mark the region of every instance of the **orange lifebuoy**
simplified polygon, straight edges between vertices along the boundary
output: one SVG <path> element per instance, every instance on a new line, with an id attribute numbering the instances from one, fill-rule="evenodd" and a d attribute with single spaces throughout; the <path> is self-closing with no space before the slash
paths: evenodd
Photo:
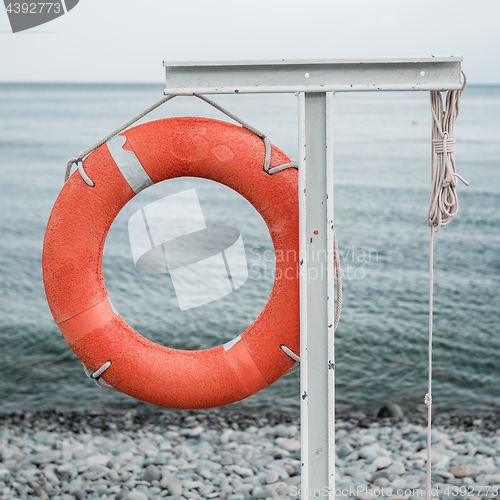
<path id="1" fill-rule="evenodd" d="M 221 121 L 201 118 L 169 118 L 134 127 L 116 137 L 126 166 L 118 165 L 109 141 L 90 154 L 82 165 L 95 186 L 90 188 L 76 171 L 67 181 L 55 203 L 46 230 L 43 253 L 43 275 L 47 299 L 54 318 L 71 349 L 90 370 L 97 371 L 105 362 L 112 361 L 101 377 L 118 390 L 140 400 L 162 406 L 178 408 L 205 408 L 223 405 L 248 397 L 280 378 L 295 362 L 279 348 L 282 344 L 299 353 L 299 289 L 298 280 L 299 250 L 297 170 L 289 169 L 270 175 L 263 170 L 265 151 L 264 142 L 249 130 Z M 225 184 L 245 197 L 262 216 L 268 227 L 277 256 L 275 281 L 268 302 L 255 322 L 235 340 L 227 344 L 200 351 L 176 350 L 156 344 L 141 336 L 111 309 L 102 273 L 102 256 L 106 235 L 118 212 L 140 189 L 163 180 L 183 176 L 201 177 Z M 291 161 L 284 153 L 271 146 L 271 168 Z M 144 170 L 139 176 L 127 167 L 130 159 Z"/>

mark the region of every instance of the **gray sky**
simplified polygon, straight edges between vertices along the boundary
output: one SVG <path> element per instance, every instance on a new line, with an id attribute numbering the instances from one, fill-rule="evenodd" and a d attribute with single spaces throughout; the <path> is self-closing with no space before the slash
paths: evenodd
<path id="1" fill-rule="evenodd" d="M 56 20 L 22 33 L 12 34 L 5 9 L 0 5 L 0 81 L 162 82 L 164 78 L 163 61 L 231 60 L 236 59 L 285 59 L 425 55 L 464 55 L 463 67 L 470 83 L 500 83 L 500 37 L 499 33 L 500 0 L 423 0 L 416 2 L 401 0 L 357 0 L 353 1 L 309 0 L 255 0 L 251 2 L 234 0 L 82 0 L 74 9 Z"/>

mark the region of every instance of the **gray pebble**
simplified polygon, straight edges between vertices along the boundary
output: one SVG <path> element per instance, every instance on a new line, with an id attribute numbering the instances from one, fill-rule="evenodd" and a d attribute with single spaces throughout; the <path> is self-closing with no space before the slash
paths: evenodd
<path id="1" fill-rule="evenodd" d="M 213 473 L 210 471 L 206 469 L 203 469 L 198 471 L 198 474 L 207 480 L 213 480 L 214 476 L 215 477 Z"/>
<path id="2" fill-rule="evenodd" d="M 434 428 L 431 432 L 431 444 L 436 443 L 448 436 L 444 434 L 435 429 Z M 417 437 L 417 440 L 427 442 L 428 435 L 428 431 L 425 429 L 420 431 Z"/>
<path id="3" fill-rule="evenodd" d="M 87 498 L 87 493 L 85 490 L 81 489 L 77 490 L 73 493 L 75 497 L 79 500 L 83 500 Z M 37 494 L 37 496 L 41 496 L 39 495 Z"/>
<path id="4" fill-rule="evenodd" d="M 378 469 L 382 469 L 387 467 L 392 464 L 392 459 L 388 457 L 383 456 L 379 456 L 373 461 L 373 465 L 375 465 Z"/>
<path id="5" fill-rule="evenodd" d="M 204 496 L 205 496 L 214 492 L 215 488 L 216 487 L 212 484 L 203 484 L 199 489 L 200 494 Z"/>
<path id="6" fill-rule="evenodd" d="M 289 452 L 294 452 L 300 449 L 300 442 L 294 439 L 281 438 L 277 438 L 276 440 L 276 444 L 285 450 Z"/>
<path id="7" fill-rule="evenodd" d="M 439 476 L 446 479 L 450 479 L 455 477 L 453 474 L 445 470 L 439 469 L 434 470 L 436 471 L 432 471 L 433 475 Z"/>
<path id="8" fill-rule="evenodd" d="M 359 441 L 360 446 L 364 446 L 369 445 L 375 442 L 376 441 L 376 437 L 370 434 L 365 434 L 367 435 L 362 436 Z"/>
<path id="9" fill-rule="evenodd" d="M 179 496 L 181 495 L 183 490 L 181 481 L 177 477 L 171 476 L 163 477 L 160 482 L 160 486 L 164 489 L 168 490 L 170 495 Z"/>
<path id="10" fill-rule="evenodd" d="M 138 452 L 150 457 L 153 457 L 159 454 L 159 449 L 154 446 L 150 443 L 146 442 L 141 442 L 137 447 Z"/>
<path id="11" fill-rule="evenodd" d="M 354 475 L 362 470 L 361 467 L 355 466 L 348 466 L 343 469 L 343 472 L 345 475 L 354 476 Z"/>
<path id="12" fill-rule="evenodd" d="M 204 427 L 200 426 L 196 426 L 196 427 L 188 429 L 183 429 L 180 431 L 180 435 L 185 436 L 192 437 L 196 437 L 201 435 L 204 431 Z"/>
<path id="13" fill-rule="evenodd" d="M 478 446 L 477 449 L 477 453 L 484 454 L 482 455 L 492 456 L 496 455 L 496 450 L 488 446 Z"/>
<path id="14" fill-rule="evenodd" d="M 182 483 L 183 489 L 185 489 L 190 490 L 200 488 L 204 484 L 198 481 L 188 480 L 184 480 Z"/>
<path id="15" fill-rule="evenodd" d="M 247 442 L 251 440 L 252 437 L 250 433 L 246 432 L 238 431 L 234 431 L 229 437 L 229 441 L 239 443 Z"/>
<path id="16" fill-rule="evenodd" d="M 360 458 L 359 456 L 359 452 L 355 450 L 344 458 L 345 463 L 349 462 L 356 461 Z"/>
<path id="17" fill-rule="evenodd" d="M 401 475 L 405 473 L 406 472 L 406 468 L 402 462 L 397 460 L 396 460 L 387 469 L 389 473 L 396 475 Z"/>
<path id="18" fill-rule="evenodd" d="M 455 462 L 457 464 L 473 464 L 476 457 L 475 456 L 463 455 L 458 455 L 454 457 L 453 458 L 453 462 Z"/>
<path id="19" fill-rule="evenodd" d="M 149 482 L 156 481 L 160 479 L 161 475 L 160 471 L 156 465 L 151 464 L 146 467 L 146 469 L 144 475 L 144 479 Z"/>
<path id="20" fill-rule="evenodd" d="M 456 465 L 458 466 L 454 466 L 450 467 L 448 471 L 452 474 L 457 478 L 461 478 L 473 476 L 477 475 L 479 473 L 479 469 L 477 466 L 473 465 Z"/>
<path id="21" fill-rule="evenodd" d="M 379 477 L 372 483 L 376 486 L 378 486 L 384 488 L 388 488 L 386 487 L 390 485 L 388 478 L 380 477 Z"/>
<path id="22" fill-rule="evenodd" d="M 1 461 L 4 462 L 13 458 L 14 454 L 14 450 L 10 448 L 7 448 L 3 449 L 0 455 L 1 457 Z"/>
<path id="23" fill-rule="evenodd" d="M 197 462 L 197 469 L 200 470 L 204 469 L 212 471 L 217 471 L 215 470 L 221 469 L 221 464 L 211 460 L 198 459 Z M 227 456 L 233 458 L 229 454 Z M 227 465 L 229 464 L 224 464 Z"/>
<path id="24" fill-rule="evenodd" d="M 227 455 L 222 456 L 220 460 L 220 464 L 224 466 L 227 465 L 231 465 L 234 463 L 233 458 L 230 454 L 225 454 Z"/>
<path id="25" fill-rule="evenodd" d="M 463 437 L 463 441 L 466 443 L 470 443 L 477 446 L 479 444 L 479 440 L 477 436 L 475 434 L 468 432 Z"/>
<path id="26" fill-rule="evenodd" d="M 405 489 L 406 487 L 406 480 L 402 478 L 397 478 L 391 482 L 391 486 L 396 489 L 400 488 Z"/>
<path id="27" fill-rule="evenodd" d="M 271 484 L 277 482 L 280 478 L 280 476 L 276 470 L 272 470 L 267 474 L 265 479 L 267 484 Z"/>
<path id="28" fill-rule="evenodd" d="M 236 465 L 232 465 L 234 466 L 228 466 L 228 468 L 234 472 L 242 477 L 249 477 L 254 475 L 254 471 L 247 467 L 243 467 Z"/>
<path id="29" fill-rule="evenodd" d="M 125 500 L 148 500 L 148 498 L 144 493 L 137 491 L 131 491 L 124 496 Z"/>
<path id="30" fill-rule="evenodd" d="M 353 478 L 358 479 L 360 478 L 364 480 L 365 481 L 369 481 L 372 475 L 372 474 L 366 471 L 362 470 L 359 471 L 354 474 L 353 473 Z"/>
<path id="31" fill-rule="evenodd" d="M 377 450 L 372 446 L 363 446 L 358 452 L 360 457 L 362 458 L 366 458 L 371 455 L 372 456 L 378 456 Z"/>
<path id="32" fill-rule="evenodd" d="M 363 466 L 363 470 L 370 473 L 371 474 L 375 473 L 377 471 L 377 467 L 375 465 L 371 464 L 366 464 L 368 465 Z"/>
<path id="33" fill-rule="evenodd" d="M 280 425 L 276 425 L 273 430 L 275 435 L 278 437 L 289 437 L 289 427 L 282 424 L 278 424 Z"/>
<path id="34" fill-rule="evenodd" d="M 336 453 L 338 457 L 343 459 L 347 456 L 353 451 L 353 447 L 349 444 L 344 442 L 339 445 L 336 446 Z"/>
<path id="35" fill-rule="evenodd" d="M 258 499 L 264 499 L 270 496 L 269 491 L 259 486 L 255 486 L 257 487 L 254 487 L 251 493 L 251 498 Z"/>
<path id="36" fill-rule="evenodd" d="M 471 456 L 475 456 L 478 451 L 477 447 L 471 445 L 467 451 L 467 455 Z"/>
<path id="37" fill-rule="evenodd" d="M 386 470 L 379 470 L 372 475 L 370 479 L 370 482 L 374 483 L 377 479 L 382 478 L 387 479 L 387 481 L 390 477 L 390 473 Z"/>
<path id="38" fill-rule="evenodd" d="M 50 446 L 53 446 L 55 442 L 56 442 L 58 438 L 56 433 L 53 433 L 45 431 L 38 431 L 33 434 L 32 439 Z"/>
<path id="39" fill-rule="evenodd" d="M 97 464 L 104 465 L 106 465 L 110 460 L 110 458 L 106 455 L 100 454 L 96 454 L 98 455 L 92 455 L 87 457 L 86 460 L 86 464 L 89 466 Z"/>
<path id="40" fill-rule="evenodd" d="M 366 464 L 373 464 L 373 463 L 378 457 L 378 455 L 373 454 L 369 454 L 371 455 L 366 456 L 365 461 Z"/>

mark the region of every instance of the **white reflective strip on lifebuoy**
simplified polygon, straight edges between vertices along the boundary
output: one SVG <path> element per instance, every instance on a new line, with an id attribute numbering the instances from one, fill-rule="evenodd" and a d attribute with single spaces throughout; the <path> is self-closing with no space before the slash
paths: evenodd
<path id="1" fill-rule="evenodd" d="M 126 137 L 118 135 L 105 142 L 112 157 L 123 176 L 132 189 L 136 194 L 148 187 L 154 184 L 133 151 L 124 150 L 122 149 L 126 142 Z"/>
<path id="2" fill-rule="evenodd" d="M 119 315 L 118 311 L 117 310 L 109 297 L 108 295 L 108 301 L 111 308 L 114 314 Z"/>
<path id="3" fill-rule="evenodd" d="M 224 350 L 227 352 L 227 351 L 241 340 L 241 334 L 230 341 L 224 344 L 223 345 Z"/>

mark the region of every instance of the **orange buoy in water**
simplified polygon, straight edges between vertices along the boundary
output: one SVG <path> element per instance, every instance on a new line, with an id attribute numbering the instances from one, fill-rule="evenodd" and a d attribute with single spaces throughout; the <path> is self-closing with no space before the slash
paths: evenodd
<path id="1" fill-rule="evenodd" d="M 143 124 L 116 136 L 90 154 L 83 163 L 84 170 L 95 184 L 90 188 L 76 171 L 66 182 L 54 205 L 46 230 L 43 252 L 43 275 L 47 299 L 54 318 L 70 347 L 89 370 L 95 371 L 108 364 L 101 378 L 116 389 L 133 397 L 156 405 L 179 408 L 204 408 L 224 405 L 247 397 L 274 382 L 288 371 L 295 362 L 279 348 L 283 344 L 294 352 L 299 353 L 299 287 L 298 283 L 299 249 L 297 171 L 290 168 L 270 175 L 263 170 L 265 147 L 263 141 L 249 130 L 221 121 L 201 118 L 172 118 Z M 201 177 L 225 184 L 245 197 L 262 216 L 268 227 L 277 256 L 275 281 L 268 302 L 255 322 L 242 334 L 226 344 L 200 351 L 176 350 L 151 342 L 132 329 L 110 306 L 102 272 L 102 256 L 106 235 L 113 221 L 123 206 L 141 190 L 154 183 L 182 176 Z M 270 168 L 290 162 L 289 157 L 272 145 Z"/>

